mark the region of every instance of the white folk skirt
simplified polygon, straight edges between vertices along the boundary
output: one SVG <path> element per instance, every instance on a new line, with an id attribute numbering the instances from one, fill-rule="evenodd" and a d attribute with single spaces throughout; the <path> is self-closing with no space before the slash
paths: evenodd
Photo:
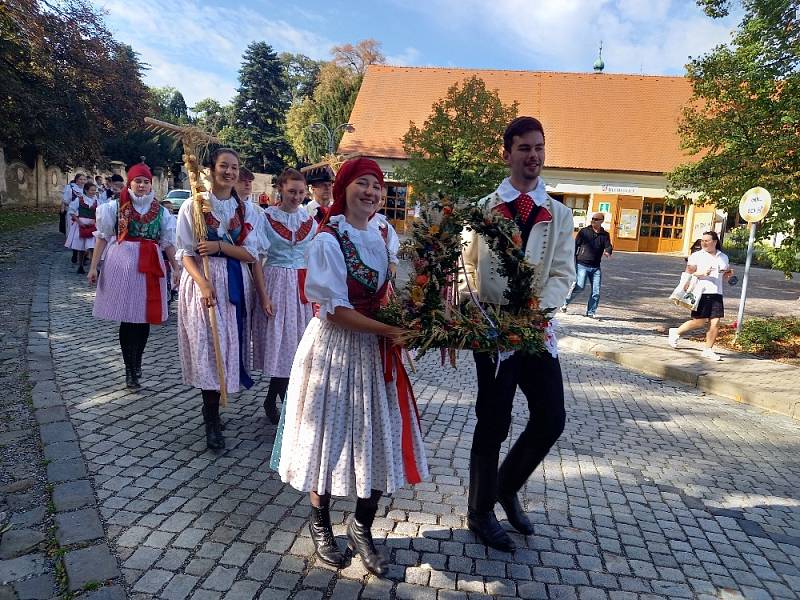
<path id="1" fill-rule="evenodd" d="M 413 401 L 407 400 L 402 407 L 398 398 L 396 369 L 392 369 L 392 381 L 385 381 L 384 368 L 377 336 L 348 330 L 314 317 L 308 326 L 295 355 L 286 399 L 279 468 L 281 479 L 300 491 L 347 496 L 369 497 L 373 488 L 390 494 L 411 481 L 428 478 L 428 469 L 419 421 Z M 406 441 L 404 458 L 404 435 Z"/>
<path id="2" fill-rule="evenodd" d="M 208 310 L 204 305 L 199 287 L 184 268 L 181 277 L 178 308 L 178 342 L 183 381 L 190 386 L 206 390 L 221 390 L 217 372 L 212 334 Z M 235 305 L 229 301 L 226 258 L 210 257 L 211 278 L 216 296 L 215 310 L 224 368 L 227 393 L 235 393 L 240 390 L 239 367 L 240 363 L 239 346 Z M 243 330 L 243 357 L 245 366 L 249 367 L 251 358 L 249 334 L 253 305 L 253 285 L 249 269 L 243 263 L 242 270 L 247 315 Z"/>
<path id="3" fill-rule="evenodd" d="M 146 305 L 147 290 L 146 275 L 138 270 L 140 246 L 138 242 L 124 241 L 118 244 L 116 239 L 107 245 L 102 269 L 99 274 L 93 312 L 95 318 L 120 322 L 146 323 Z M 160 279 L 161 310 L 161 323 L 168 319 L 166 276 Z M 162 272 L 166 273 L 164 262 L 159 249 L 158 256 Z"/>
<path id="4" fill-rule="evenodd" d="M 300 299 L 298 279 L 298 271 L 293 269 L 267 266 L 263 268 L 266 290 L 272 304 L 274 316 L 268 317 L 263 311 L 259 303 L 253 317 L 253 354 L 254 368 L 261 371 L 265 377 L 289 377 L 295 352 L 313 315 L 311 303 L 303 304 Z"/>
<path id="5" fill-rule="evenodd" d="M 95 238 L 93 235 L 86 238 L 80 237 L 79 228 L 79 222 L 86 225 L 96 223 L 93 219 L 80 218 L 77 220 L 70 223 L 65 243 L 65 247 L 73 250 L 82 251 L 86 251 L 94 248 L 95 244 Z"/>

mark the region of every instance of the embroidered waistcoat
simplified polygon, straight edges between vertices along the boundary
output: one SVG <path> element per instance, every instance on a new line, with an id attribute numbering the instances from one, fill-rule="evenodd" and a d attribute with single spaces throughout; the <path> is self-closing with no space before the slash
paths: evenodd
<path id="1" fill-rule="evenodd" d="M 347 232 L 340 233 L 335 226 L 327 225 L 320 230 L 329 233 L 335 237 L 339 243 L 344 259 L 347 270 L 347 276 L 348 298 L 355 310 L 364 315 L 373 318 L 381 307 L 385 306 L 389 297 L 389 274 L 387 274 L 383 285 L 378 288 L 379 276 L 378 271 L 370 267 L 363 262 L 356 246 L 349 237 Z"/>

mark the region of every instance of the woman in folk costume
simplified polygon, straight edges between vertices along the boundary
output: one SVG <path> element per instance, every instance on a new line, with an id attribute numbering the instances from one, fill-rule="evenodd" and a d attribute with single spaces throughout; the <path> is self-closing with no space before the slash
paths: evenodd
<path id="1" fill-rule="evenodd" d="M 86 183 L 87 179 L 85 175 L 81 173 L 77 173 L 74 177 L 72 181 L 65 186 L 62 194 L 62 198 L 59 222 L 59 231 L 67 236 L 68 232 L 67 214 L 69 207 L 73 200 L 79 197 L 83 192 L 83 187 Z M 73 251 L 72 263 L 77 263 L 77 251 Z"/>
<path id="2" fill-rule="evenodd" d="M 270 423 L 277 424 L 280 417 L 275 403 L 278 396 L 285 402 L 293 358 L 307 326 L 313 316 L 312 305 L 305 296 L 303 286 L 306 276 L 306 250 L 317 230 L 317 224 L 301 205 L 307 188 L 305 177 L 296 169 L 287 169 L 279 176 L 277 184 L 281 199 L 279 205 L 268 207 L 264 212 L 261 254 L 267 257 L 263 265 L 263 278 L 273 314 L 270 318 L 262 311 L 256 311 L 253 326 L 254 367 L 271 379 L 263 408 Z"/>
<path id="3" fill-rule="evenodd" d="M 253 231 L 259 220 L 254 206 L 239 199 L 234 188 L 239 174 L 239 156 L 233 149 L 221 148 L 210 155 L 211 190 L 209 194 L 210 212 L 204 213 L 207 241 L 196 238 L 193 226 L 194 202 L 184 202 L 179 209 L 176 238 L 177 254 L 184 267 L 179 290 L 178 319 L 178 338 L 183 380 L 188 385 L 201 389 L 207 446 L 214 451 L 225 447 L 219 415 L 220 388 L 208 309 L 214 306 L 227 393 L 237 393 L 242 387 L 249 388 L 253 383 L 246 368 L 250 361 L 249 343 L 253 288 L 252 277 L 247 265 L 254 262 L 258 255 L 257 234 Z M 201 256 L 209 257 L 210 279 L 205 278 Z"/>
<path id="4" fill-rule="evenodd" d="M 400 359 L 400 347 L 396 345 L 404 331 L 375 320 L 376 311 L 387 301 L 389 278 L 388 247 L 377 230 L 368 224 L 380 201 L 383 178 L 379 165 L 370 159 L 360 158 L 345 162 L 337 174 L 330 215 L 309 247 L 305 290 L 307 299 L 320 305 L 319 318 L 312 318 L 295 355 L 287 396 L 279 469 L 281 479 L 301 491 L 309 492 L 313 512 L 309 527 L 318 557 L 325 562 L 340 567 L 344 560 L 332 534 L 328 505 L 330 495 L 343 496 L 357 494 L 355 515 L 347 527 L 348 546 L 360 554 L 367 569 L 380 577 L 386 573 L 387 563 L 374 546 L 371 529 L 381 495 L 421 481 L 429 475 L 421 431 L 410 382 Z"/>
<path id="5" fill-rule="evenodd" d="M 127 174 L 127 186 L 121 190 L 119 198 L 101 205 L 97 210 L 96 246 L 87 278 L 91 284 L 98 283 L 93 313 L 96 318 L 120 322 L 119 338 L 126 370 L 126 386 L 139 389 L 143 354 L 149 335 L 151 324 L 161 324 L 168 319 L 166 270 L 161 250 L 166 253 L 175 273 L 177 265 L 175 257 L 175 218 L 161 206 L 152 189 L 152 174 L 147 164 L 139 163 L 130 168 Z M 105 263 L 98 279 L 97 268 L 101 258 Z"/>
<path id="6" fill-rule="evenodd" d="M 77 261 L 78 265 L 77 274 L 85 274 L 84 265 L 87 252 L 91 252 L 95 246 L 96 212 L 98 205 L 97 187 L 95 183 L 91 181 L 85 184 L 81 194 L 71 201 L 67 213 L 70 223 L 69 231 L 64 246 L 78 253 Z"/>

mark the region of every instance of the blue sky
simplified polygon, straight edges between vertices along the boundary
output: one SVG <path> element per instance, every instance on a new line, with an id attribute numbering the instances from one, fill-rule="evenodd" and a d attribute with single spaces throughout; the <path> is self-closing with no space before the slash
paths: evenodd
<path id="1" fill-rule="evenodd" d="M 697 56 L 729 40 L 737 19 L 711 20 L 690 0 L 441 0 L 309 1 L 295 3 L 271 0 L 217 0 L 95 0 L 96 6 L 106 12 L 106 22 L 116 38 L 132 45 L 150 67 L 145 77 L 148 85 L 171 85 L 182 91 L 189 105 L 208 96 L 227 103 L 235 92 L 242 52 L 251 41 L 266 41 L 277 51 L 300 52 L 317 59 L 327 59 L 331 46 L 371 38 L 379 40 L 390 64 L 417 66 L 453 66 L 475 68 L 574 71 L 590 71 L 601 39 L 607 73 L 681 74 L 689 56 Z"/>

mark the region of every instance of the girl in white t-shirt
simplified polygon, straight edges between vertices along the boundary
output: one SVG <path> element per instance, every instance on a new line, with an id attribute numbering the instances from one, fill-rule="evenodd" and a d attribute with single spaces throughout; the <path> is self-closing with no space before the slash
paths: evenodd
<path id="1" fill-rule="evenodd" d="M 671 347 L 676 348 L 681 335 L 689 331 L 700 328 L 708 323 L 708 330 L 706 336 L 706 344 L 701 356 L 709 360 L 718 361 L 722 359 L 712 349 L 717 337 L 720 319 L 724 316 L 723 295 L 723 282 L 733 274 L 727 255 L 719 250 L 719 237 L 715 231 L 704 232 L 701 239 L 701 249 L 691 255 L 687 262 L 686 272 L 692 274 L 699 280 L 695 289 L 701 296 L 697 309 L 691 312 L 692 319 L 687 321 L 677 328 L 669 328 L 668 341 Z"/>

